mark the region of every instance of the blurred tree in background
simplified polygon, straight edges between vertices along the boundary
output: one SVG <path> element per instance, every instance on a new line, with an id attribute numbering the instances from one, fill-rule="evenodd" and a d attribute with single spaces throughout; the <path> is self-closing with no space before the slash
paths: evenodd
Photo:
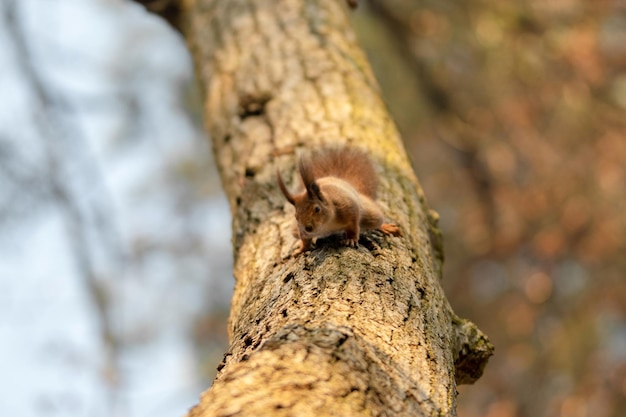
<path id="1" fill-rule="evenodd" d="M 515 3 L 484 0 L 452 1 L 370 0 L 366 12 L 355 16 L 360 34 L 406 142 L 430 204 L 440 212 L 446 252 L 444 286 L 453 307 L 476 322 L 490 337 L 497 349 L 482 379 L 473 387 L 460 387 L 458 415 L 500 417 L 525 416 L 620 416 L 626 413 L 626 84 L 626 3 L 618 1 L 587 2 L 578 0 Z"/>
<path id="2" fill-rule="evenodd" d="M 228 213 L 210 157 L 210 146 L 201 132 L 189 58 L 180 38 L 164 23 L 132 3 L 112 0 L 3 0 L 0 30 L 0 329 L 0 387 L 9 395 L 0 405 L 0 415 L 127 416 L 184 414 L 213 376 L 225 346 L 225 324 L 231 278 Z M 363 0 L 352 17 L 403 136 L 431 206 L 439 212 L 445 240 L 444 287 L 455 310 L 487 332 L 497 351 L 477 385 L 460 387 L 458 414 L 463 417 L 490 416 L 622 417 L 626 412 L 626 5 L 621 0 L 499 2 L 495 0 Z"/>

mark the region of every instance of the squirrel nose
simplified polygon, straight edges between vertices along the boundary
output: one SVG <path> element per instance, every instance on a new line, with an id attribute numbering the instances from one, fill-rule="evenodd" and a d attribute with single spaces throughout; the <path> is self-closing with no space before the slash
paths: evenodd
<path id="1" fill-rule="evenodd" d="M 310 225 L 309 225 L 305 226 L 306 233 L 307 232 L 309 233 L 313 231 L 313 227 Z"/>

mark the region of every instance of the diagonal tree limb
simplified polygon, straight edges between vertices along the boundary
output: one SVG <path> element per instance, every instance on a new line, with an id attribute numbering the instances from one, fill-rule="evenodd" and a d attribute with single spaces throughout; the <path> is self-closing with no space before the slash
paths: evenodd
<path id="1" fill-rule="evenodd" d="M 334 0 L 234 0 L 228 1 L 188 0 L 180 2 L 180 27 L 190 47 L 204 98 L 205 120 L 233 217 L 233 242 L 236 284 L 231 306 L 230 345 L 211 389 L 207 390 L 189 416 L 240 415 L 455 415 L 456 383 L 472 383 L 480 376 L 493 347 L 474 325 L 455 317 L 440 286 L 442 254 L 435 214 L 429 210 L 398 133 L 380 97 L 376 81 L 350 27 L 344 3 Z M 387 237 L 372 233 L 362 238 L 358 249 L 345 248 L 330 241 L 311 252 L 296 257 L 290 256 L 295 240 L 291 232 L 293 213 L 275 183 L 276 168 L 294 175 L 297 150 L 311 149 L 330 144 L 360 147 L 371 155 L 381 179 L 380 195 L 388 218 L 402 226 L 404 238 Z"/>

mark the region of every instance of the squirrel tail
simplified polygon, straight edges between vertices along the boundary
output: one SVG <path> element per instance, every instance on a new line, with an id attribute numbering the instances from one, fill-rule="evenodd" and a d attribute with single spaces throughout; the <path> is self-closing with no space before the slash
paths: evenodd
<path id="1" fill-rule="evenodd" d="M 328 148 L 312 153 L 310 157 L 302 160 L 301 164 L 306 165 L 311 171 L 313 178 L 320 178 L 330 176 L 338 177 L 350 183 L 358 192 L 376 200 L 377 186 L 378 186 L 377 175 L 374 166 L 367 155 L 359 149 L 347 147 L 337 147 L 335 148 Z"/>

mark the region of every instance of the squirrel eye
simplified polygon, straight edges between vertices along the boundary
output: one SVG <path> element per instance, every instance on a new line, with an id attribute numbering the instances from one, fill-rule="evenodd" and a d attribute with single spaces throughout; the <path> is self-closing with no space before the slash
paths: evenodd
<path id="1" fill-rule="evenodd" d="M 314 209 L 315 213 L 319 213 L 321 210 L 322 209 L 318 206 L 314 206 L 316 207 Z"/>

